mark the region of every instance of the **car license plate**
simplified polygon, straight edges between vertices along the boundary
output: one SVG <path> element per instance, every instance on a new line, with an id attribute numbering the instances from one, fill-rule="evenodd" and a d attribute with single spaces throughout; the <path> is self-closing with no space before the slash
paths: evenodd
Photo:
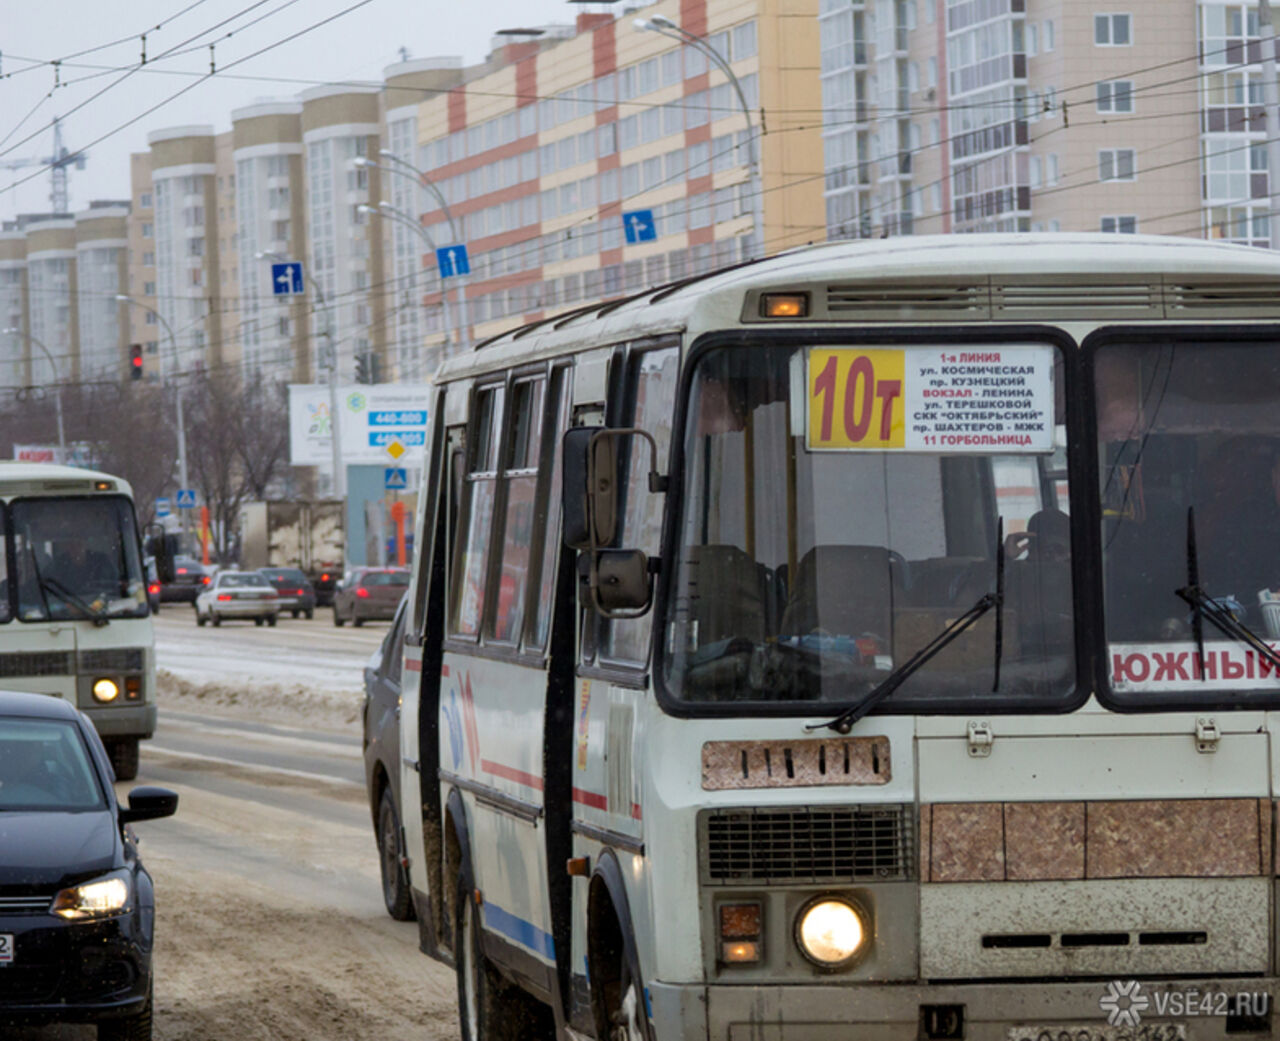
<path id="1" fill-rule="evenodd" d="M 0 964 L 7 964 L 14 962 L 14 938 L 13 934 L 0 934 Z"/>
<path id="2" fill-rule="evenodd" d="M 1034 1025 L 1010 1027 L 1006 1031 L 1006 1041 L 1187 1041 L 1186 1023 L 1180 1022 L 1143 1022 L 1137 1026 L 1113 1026 L 1105 1024 L 1070 1025 Z"/>

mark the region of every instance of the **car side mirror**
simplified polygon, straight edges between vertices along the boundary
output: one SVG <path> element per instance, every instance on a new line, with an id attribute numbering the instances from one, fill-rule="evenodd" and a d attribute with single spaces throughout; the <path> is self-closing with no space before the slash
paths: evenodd
<path id="1" fill-rule="evenodd" d="M 179 797 L 177 793 L 168 789 L 152 786 L 138 786 L 128 793 L 129 808 L 119 810 L 119 819 L 122 824 L 171 816 L 176 812 Z"/>

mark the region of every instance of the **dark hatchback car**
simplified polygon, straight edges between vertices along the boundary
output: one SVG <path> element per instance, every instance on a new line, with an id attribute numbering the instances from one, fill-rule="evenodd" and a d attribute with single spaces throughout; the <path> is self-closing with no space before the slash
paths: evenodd
<path id="1" fill-rule="evenodd" d="M 407 598 L 403 598 L 392 625 L 378 650 L 372 654 L 364 669 L 365 697 L 363 720 L 363 745 L 367 790 L 381 869 L 382 888 L 387 911 L 395 919 L 405 921 L 414 918 L 414 913 L 404 861 L 404 846 L 400 818 L 399 738 L 402 650 Z"/>
<path id="2" fill-rule="evenodd" d="M 174 569 L 173 580 L 162 584 L 160 592 L 161 601 L 193 602 L 197 596 L 211 581 L 209 570 L 195 558 L 181 555 L 173 557 Z"/>
<path id="3" fill-rule="evenodd" d="M 290 612 L 293 618 L 298 618 L 302 613 L 309 619 L 313 618 L 316 605 L 316 592 L 310 581 L 300 569 L 290 568 L 259 568 L 259 573 L 265 575 L 277 592 L 277 600 L 281 613 Z"/>
<path id="4" fill-rule="evenodd" d="M 394 618 L 398 606 L 409 584 L 408 569 L 367 567 L 355 569 L 342 583 L 335 594 L 333 603 L 334 625 L 341 627 L 348 619 L 358 628 L 367 620 L 390 620 Z"/>
<path id="5" fill-rule="evenodd" d="M 110 762 L 91 722 L 67 702 L 43 695 L 0 691 L 0 1036 L 6 1036 L 5 1023 L 95 1022 L 99 1041 L 148 1041 L 152 1036 L 152 958 L 155 906 L 153 881 L 140 862 L 130 823 L 173 814 L 179 796 L 162 788 L 139 787 L 130 792 L 128 809 L 117 805 Z"/>

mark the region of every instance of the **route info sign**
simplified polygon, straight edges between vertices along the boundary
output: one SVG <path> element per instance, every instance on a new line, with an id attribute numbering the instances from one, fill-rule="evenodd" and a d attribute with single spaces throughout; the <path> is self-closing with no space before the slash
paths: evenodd
<path id="1" fill-rule="evenodd" d="M 1054 352 L 1049 345 L 948 346 L 948 345 L 869 349 L 838 347 L 809 348 L 806 367 L 807 397 L 806 446 L 811 450 L 858 451 L 899 451 L 933 453 L 1047 453 L 1053 450 Z"/>

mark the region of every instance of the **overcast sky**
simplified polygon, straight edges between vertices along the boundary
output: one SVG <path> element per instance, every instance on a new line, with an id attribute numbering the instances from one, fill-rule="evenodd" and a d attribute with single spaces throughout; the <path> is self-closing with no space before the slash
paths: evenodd
<path id="1" fill-rule="evenodd" d="M 570 4 L 562 0 L 132 0 L 126 4 L 102 0 L 0 0 L 0 219 L 49 210 L 50 174 L 36 165 L 7 169 L 12 161 L 49 157 L 53 146 L 52 117 L 62 117 L 64 146 L 87 151 L 86 168 L 69 172 L 71 211 L 85 209 L 91 199 L 129 198 L 129 153 L 145 150 L 149 131 L 172 126 L 211 123 L 219 133 L 230 128 L 230 111 L 264 98 L 288 98 L 316 83 L 346 80 L 381 80 L 384 67 L 400 60 L 402 47 L 411 59 L 456 54 L 469 64 L 483 60 L 496 29 L 571 22 L 579 11 L 611 11 L 611 5 Z M 209 43 L 215 41 L 217 75 L 201 80 L 209 70 Z M 129 73 L 139 60 L 144 31 L 148 66 Z M 231 68 L 232 63 L 265 48 L 265 52 Z M 166 49 L 191 51 L 163 59 Z"/>

